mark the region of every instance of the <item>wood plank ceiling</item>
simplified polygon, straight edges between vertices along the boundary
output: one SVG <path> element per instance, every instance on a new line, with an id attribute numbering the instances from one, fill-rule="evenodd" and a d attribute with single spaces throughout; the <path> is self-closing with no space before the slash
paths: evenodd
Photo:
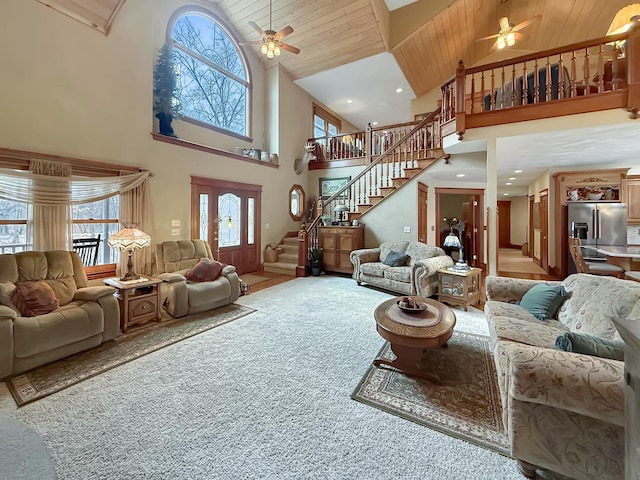
<path id="1" fill-rule="evenodd" d="M 514 25 L 540 14 L 542 19 L 522 30 L 524 38 L 511 48 L 500 51 L 501 59 L 590 39 L 605 35 L 608 28 L 617 11 L 629 4 L 632 0 L 451 0 L 450 5 L 432 18 L 427 18 L 416 30 L 391 36 L 402 39 L 389 48 L 418 98 L 443 83 L 454 74 L 457 63 L 462 58 L 468 67 L 497 59 L 490 56 L 493 40 L 475 41 L 480 37 L 495 34 L 499 29 L 498 19 L 506 15 Z M 374 55 L 385 51 L 385 40 L 378 24 L 386 20 L 375 17 L 373 5 L 380 7 L 383 0 L 272 0 L 272 26 L 276 31 L 289 24 L 295 31 L 285 38 L 285 42 L 302 49 L 298 56 L 285 51 L 276 59 L 294 80 Z M 252 20 L 264 29 L 269 29 L 269 0 L 196 0 L 199 4 L 216 6 L 228 19 L 243 41 L 259 40 L 259 34 L 247 23 Z M 115 16 L 125 0 L 83 0 L 82 5 L 76 0 L 37 0 L 106 33 Z M 272 62 L 260 54 L 257 46 L 246 46 L 254 50 L 266 67 Z M 391 12 L 391 26 L 398 28 L 393 22 L 394 12 Z M 403 8 L 417 8 L 414 4 Z"/>

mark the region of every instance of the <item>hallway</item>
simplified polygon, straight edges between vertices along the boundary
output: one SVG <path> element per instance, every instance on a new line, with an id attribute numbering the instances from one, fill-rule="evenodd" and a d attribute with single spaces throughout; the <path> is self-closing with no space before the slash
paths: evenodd
<path id="1" fill-rule="evenodd" d="M 521 249 L 514 249 L 500 248 L 498 254 L 498 271 L 500 276 L 531 279 L 552 280 L 557 279 L 553 276 L 548 274 L 534 262 L 532 258 L 522 255 Z"/>

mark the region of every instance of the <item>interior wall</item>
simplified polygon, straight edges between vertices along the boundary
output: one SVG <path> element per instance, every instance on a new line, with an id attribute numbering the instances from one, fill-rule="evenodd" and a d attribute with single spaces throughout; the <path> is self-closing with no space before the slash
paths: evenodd
<path id="1" fill-rule="evenodd" d="M 0 41 L 3 45 L 3 71 L 12 73 L 1 76 L 0 100 L 4 107 L 4 114 L 0 119 L 0 146 L 140 167 L 153 173 L 150 183 L 155 229 L 150 233 L 154 242 L 190 238 L 190 175 L 262 185 L 262 251 L 266 243 L 278 240 L 288 231 L 300 228 L 289 216 L 287 192 L 295 182 L 308 188 L 308 182 L 293 172 L 293 159 L 302 154 L 304 143 L 311 134 L 311 98 L 282 74 L 273 79 L 279 87 L 278 98 L 266 99 L 266 77 L 263 65 L 250 48 L 246 48 L 253 84 L 252 142 L 248 142 L 182 121 L 174 123 L 175 131 L 182 139 L 230 151 L 236 146 L 265 148 L 269 142 L 264 127 L 266 118 L 279 125 L 278 144 L 281 166 L 274 168 L 152 140 L 153 67 L 157 53 L 165 38 L 168 19 L 180 7 L 192 3 L 180 0 L 136 0 L 125 3 L 114 22 L 110 34 L 106 36 L 38 2 L 0 2 Z M 171 222 L 174 218 L 181 221 L 180 235 L 171 236 Z"/>
<path id="2" fill-rule="evenodd" d="M 512 197 L 510 201 L 511 202 L 510 215 L 510 244 L 515 245 L 522 246 L 522 244 L 528 242 L 528 197 Z"/>

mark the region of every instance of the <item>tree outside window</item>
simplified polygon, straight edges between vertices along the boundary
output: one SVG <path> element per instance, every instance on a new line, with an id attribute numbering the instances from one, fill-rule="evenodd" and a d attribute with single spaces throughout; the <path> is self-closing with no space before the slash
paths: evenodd
<path id="1" fill-rule="evenodd" d="M 201 13 L 187 13 L 177 19 L 172 28 L 172 36 L 178 71 L 178 95 L 181 101 L 183 118 L 193 120 L 244 136 L 248 136 L 248 111 L 250 86 L 246 62 L 234 40 L 220 23 Z"/>

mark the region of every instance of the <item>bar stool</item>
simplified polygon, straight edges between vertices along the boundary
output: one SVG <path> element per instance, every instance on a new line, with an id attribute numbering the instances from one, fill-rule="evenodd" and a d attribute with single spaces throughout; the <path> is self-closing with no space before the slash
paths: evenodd
<path id="1" fill-rule="evenodd" d="M 581 241 L 579 238 L 569 238 L 569 249 L 576 268 L 577 273 L 587 273 L 597 275 L 603 275 L 614 276 L 618 278 L 624 278 L 625 274 L 624 269 L 618 266 L 607 263 L 593 262 L 586 262 L 582 254 Z"/>

